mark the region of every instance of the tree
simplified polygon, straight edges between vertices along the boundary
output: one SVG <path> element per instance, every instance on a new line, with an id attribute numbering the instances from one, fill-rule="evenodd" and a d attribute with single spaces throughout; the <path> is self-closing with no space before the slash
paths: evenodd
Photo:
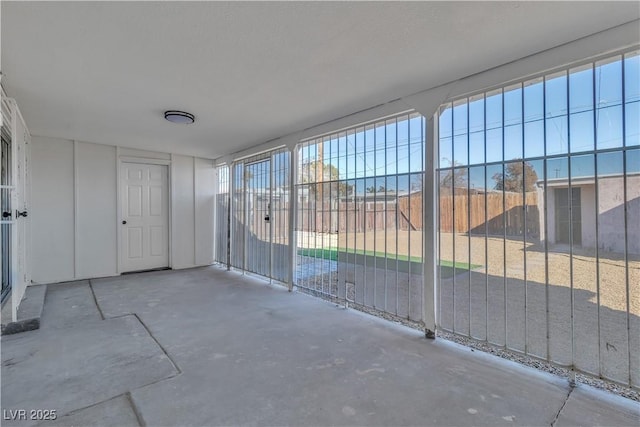
<path id="1" fill-rule="evenodd" d="M 339 179 L 339 171 L 333 164 L 326 164 L 322 161 L 316 160 L 302 165 L 302 179 L 303 183 L 314 182 L 320 182 L 331 181 Z"/>
<path id="2" fill-rule="evenodd" d="M 510 192 L 520 192 L 524 189 L 525 192 L 535 191 L 535 184 L 538 180 L 537 173 L 530 163 L 526 162 L 520 162 L 516 163 L 511 163 L 507 164 L 504 171 L 504 175 L 500 173 L 494 174 L 492 178 L 495 182 L 494 190 L 502 190 Z"/>
<path id="3" fill-rule="evenodd" d="M 467 187 L 467 174 L 466 169 L 450 169 L 445 173 L 441 170 L 440 185 L 441 189 L 441 193 L 447 192 L 451 192 L 452 188 Z"/>
<path id="4" fill-rule="evenodd" d="M 440 171 L 440 193 L 443 194 L 455 192 L 454 188 L 467 187 L 467 169 L 447 169 L 445 173 L 445 169 Z M 460 165 L 458 161 L 452 162 L 446 158 L 442 158 L 449 162 L 451 166 L 455 167 Z"/>
<path id="5" fill-rule="evenodd" d="M 337 167 L 331 164 L 326 164 L 322 161 L 316 160 L 302 165 L 301 172 L 301 179 L 302 183 L 317 183 L 317 185 L 309 187 L 310 195 L 315 196 L 317 194 L 321 197 L 329 197 L 329 192 L 323 191 L 322 187 L 328 183 L 332 197 L 339 196 L 348 196 L 354 187 L 343 181 L 339 181 L 339 171 Z M 317 187 L 319 190 L 315 191 Z"/>

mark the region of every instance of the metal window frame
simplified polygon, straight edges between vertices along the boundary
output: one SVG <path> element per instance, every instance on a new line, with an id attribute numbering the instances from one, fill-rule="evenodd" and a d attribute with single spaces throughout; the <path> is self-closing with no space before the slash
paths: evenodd
<path id="1" fill-rule="evenodd" d="M 454 121 L 453 107 L 455 103 L 464 100 L 469 104 L 470 98 L 496 90 L 502 90 L 502 151 L 502 161 L 486 162 L 486 136 L 485 139 L 485 163 L 471 163 L 470 154 L 466 164 L 441 167 L 439 162 L 433 169 L 434 175 L 440 176 L 440 172 L 450 170 L 454 175 L 456 170 L 467 169 L 477 166 L 483 166 L 485 170 L 490 166 L 501 165 L 504 173 L 506 165 L 518 159 L 505 159 L 504 88 L 515 85 L 520 85 L 521 90 L 522 157 L 520 161 L 524 167 L 527 162 L 542 161 L 544 173 L 543 179 L 544 197 L 544 229 L 546 324 L 547 329 L 546 340 L 547 347 L 546 360 L 552 362 L 549 346 L 550 342 L 549 291 L 549 266 L 548 219 L 547 162 L 556 159 L 566 159 L 568 172 L 567 181 L 569 192 L 569 248 L 571 361 L 570 367 L 574 380 L 576 371 L 587 373 L 576 366 L 575 308 L 574 293 L 574 248 L 573 223 L 572 178 L 571 164 L 573 158 L 591 155 L 594 163 L 595 201 L 595 209 L 599 207 L 598 170 L 598 156 L 609 153 L 622 153 L 623 198 L 627 203 L 627 153 L 631 150 L 638 150 L 640 146 L 627 146 L 626 118 L 625 61 L 627 54 L 637 54 L 638 46 L 626 49 L 566 65 L 521 79 L 515 80 L 490 88 L 456 97 L 445 102 L 438 110 L 437 118 L 447 108 L 451 108 L 451 151 L 455 160 Z M 598 148 L 598 138 L 596 114 L 599 109 L 596 103 L 596 77 L 595 68 L 599 62 L 608 60 L 619 61 L 621 70 L 620 83 L 622 98 L 620 102 L 621 118 L 621 145 L 616 147 Z M 593 101 L 591 108 L 593 115 L 593 149 L 573 152 L 571 140 L 571 120 L 576 113 L 570 111 L 570 80 L 571 70 L 591 64 L 592 71 L 593 89 L 592 93 Z M 567 121 L 566 142 L 566 152 L 551 154 L 547 153 L 547 123 L 549 119 L 546 112 L 546 77 L 557 73 L 564 73 L 566 80 L 566 110 L 563 114 Z M 543 155 L 527 157 L 525 150 L 525 131 L 524 86 L 525 82 L 542 78 L 543 132 L 544 149 Z M 626 380 L 606 378 L 613 381 L 631 386 L 637 386 L 633 381 L 631 367 L 631 347 L 629 262 L 628 245 L 628 209 L 624 208 L 624 260 L 626 303 L 626 321 L 628 377 Z M 600 299 L 601 295 L 600 284 L 599 222 L 596 211 L 596 241 L 595 256 L 597 292 L 598 375 L 602 377 L 603 361 L 601 340 Z M 525 249 L 525 255 L 523 259 L 525 295 L 524 312 L 525 325 L 524 354 L 536 358 L 540 357 L 530 353 L 528 346 L 528 324 L 526 231 L 526 182 L 523 189 L 524 225 L 523 241 Z M 505 305 L 505 350 L 519 352 L 509 346 L 507 321 L 506 251 L 504 255 Z M 439 142 L 433 146 L 440 146 L 439 129 L 434 126 L 434 138 Z M 438 328 L 448 330 L 442 327 L 442 316 L 437 315 Z M 454 276 L 453 293 L 454 315 L 455 317 L 455 274 Z M 451 332 L 459 334 L 454 318 Z M 470 149 L 470 133 L 467 128 L 467 150 Z M 485 341 L 490 342 L 488 338 L 488 317 L 485 324 L 487 329 Z M 502 241 L 506 242 L 506 227 L 503 223 L 504 236 Z M 452 247 L 455 266 L 455 239 Z M 438 285 L 439 300 L 442 300 L 441 289 Z M 455 225 L 455 202 L 452 215 Z M 442 240 L 438 231 L 438 247 Z M 467 126 L 469 118 L 469 110 L 467 106 Z M 485 257 L 487 234 L 485 229 Z M 485 197 L 485 217 L 487 207 Z M 487 292 L 486 306 L 489 304 Z M 486 102 L 483 107 L 486 115 Z M 503 213 L 505 200 L 503 195 Z M 471 336 L 471 324 L 469 330 Z"/>

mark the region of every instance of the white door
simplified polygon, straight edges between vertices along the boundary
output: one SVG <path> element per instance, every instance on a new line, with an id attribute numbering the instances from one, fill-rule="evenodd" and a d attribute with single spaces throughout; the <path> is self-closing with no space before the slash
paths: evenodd
<path id="1" fill-rule="evenodd" d="M 165 267 L 169 267 L 169 233 L 168 173 L 167 166 L 122 162 L 120 183 L 121 187 L 121 248 L 120 252 L 122 272 L 146 270 Z"/>

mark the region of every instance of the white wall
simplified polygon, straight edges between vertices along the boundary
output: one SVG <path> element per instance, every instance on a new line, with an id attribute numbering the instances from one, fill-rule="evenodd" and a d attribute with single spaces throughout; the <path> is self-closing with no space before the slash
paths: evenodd
<path id="1" fill-rule="evenodd" d="M 76 277 L 98 277 L 115 275 L 117 271 L 117 243 L 116 212 L 114 208 L 117 199 L 116 184 L 116 147 L 78 142 L 76 146 L 75 168 L 76 174 L 76 231 L 75 236 L 76 258 Z"/>
<path id="2" fill-rule="evenodd" d="M 198 265 L 208 265 L 213 263 L 213 251 L 214 233 L 213 224 L 214 216 L 215 174 L 214 162 L 210 160 L 171 154 L 172 194 L 173 205 L 172 216 L 172 224 L 173 268 L 186 268 Z"/>
<path id="3" fill-rule="evenodd" d="M 32 177 L 31 226 L 32 280 L 36 283 L 44 283 L 68 280 L 74 277 L 74 261 L 75 257 L 74 246 L 74 145 L 72 141 L 56 139 L 32 137 L 31 168 Z"/>
<path id="4" fill-rule="evenodd" d="M 216 183 L 216 179 L 214 162 L 206 159 L 194 158 L 195 208 L 195 263 L 199 265 L 203 265 L 212 264 L 214 257 L 214 222 L 214 214 Z"/>
<path id="5" fill-rule="evenodd" d="M 177 268 L 184 268 L 195 265 L 195 229 L 194 196 L 194 166 L 192 157 L 177 155 L 171 155 L 172 199 L 172 233 L 171 243 L 173 250 L 172 264 Z"/>
<path id="6" fill-rule="evenodd" d="M 171 268 L 183 268 L 211 264 L 213 257 L 213 226 L 214 168 L 211 160 L 122 148 L 111 146 L 43 137 L 33 137 L 32 148 L 32 243 L 33 253 L 32 266 L 34 283 L 48 283 L 118 275 L 117 220 L 117 173 L 118 157 L 153 159 L 171 162 Z"/>

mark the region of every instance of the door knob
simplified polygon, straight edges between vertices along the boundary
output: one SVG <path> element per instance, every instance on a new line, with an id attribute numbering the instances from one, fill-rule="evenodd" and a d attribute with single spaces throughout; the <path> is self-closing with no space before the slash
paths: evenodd
<path id="1" fill-rule="evenodd" d="M 126 219 L 125 221 L 124 219 L 122 222 L 123 225 L 126 225 L 127 223 Z"/>
<path id="2" fill-rule="evenodd" d="M 28 214 L 27 211 L 19 212 L 21 211 L 16 211 L 16 216 L 17 218 L 22 217 L 27 217 Z"/>
<path id="3" fill-rule="evenodd" d="M 2 218 L 10 218 L 11 216 L 11 212 L 4 211 L 3 213 L 2 211 Z"/>

